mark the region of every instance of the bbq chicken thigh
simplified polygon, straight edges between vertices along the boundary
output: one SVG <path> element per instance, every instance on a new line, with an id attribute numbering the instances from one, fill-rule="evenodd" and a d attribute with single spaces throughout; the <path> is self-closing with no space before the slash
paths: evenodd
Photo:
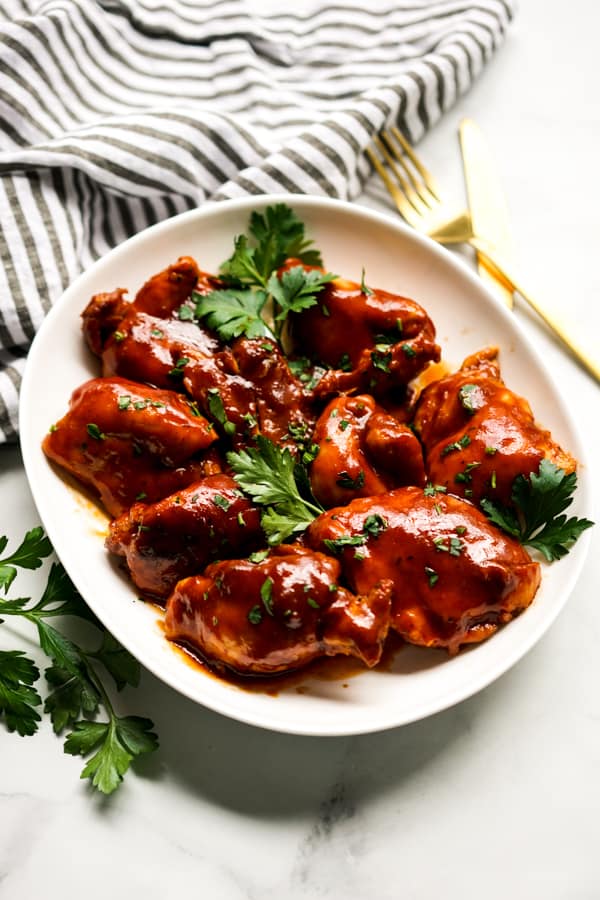
<path id="1" fill-rule="evenodd" d="M 168 391 L 158 390 L 124 379 L 99 378 L 88 381 L 72 392 L 69 411 L 54 425 L 43 441 L 43 449 L 47 456 L 67 470 L 96 493 L 110 516 L 119 516 L 141 497 L 152 503 L 208 474 L 220 471 L 218 456 L 205 452 L 218 438 L 210 423 L 181 395 Z"/>
<path id="2" fill-rule="evenodd" d="M 308 528 L 304 540 L 312 549 L 339 554 L 343 575 L 353 592 L 364 593 L 381 581 L 393 582 L 391 627 L 409 642 L 428 647 L 444 647 L 451 653 L 457 652 L 461 645 L 482 641 L 527 607 L 532 601 L 540 582 L 540 566 L 531 559 L 521 545 L 493 527 L 485 516 L 470 503 L 445 493 L 429 494 L 416 487 L 405 487 L 378 497 L 360 499 L 322 514 Z"/>
<path id="3" fill-rule="evenodd" d="M 285 356 L 274 340 L 241 338 L 226 347 L 209 331 L 194 321 L 193 308 L 185 305 L 192 291 L 202 294 L 221 286 L 217 278 L 201 271 L 190 257 L 182 257 L 177 263 L 154 276 L 140 290 L 132 304 L 126 301 L 121 290 L 94 296 L 83 313 L 83 331 L 91 351 L 102 359 L 102 376 L 119 376 L 161 388 L 187 393 L 220 430 L 225 429 L 235 447 L 243 446 L 257 430 L 275 442 L 289 443 L 288 425 L 302 424 L 311 428 L 315 420 L 312 394 L 292 372 Z M 182 305 L 188 311 L 182 320 L 180 311 Z"/>
<path id="4" fill-rule="evenodd" d="M 326 407 L 317 422 L 312 439 L 319 451 L 310 468 L 310 481 L 314 496 L 326 508 L 344 504 L 355 498 L 382 494 L 396 487 L 409 484 L 424 486 L 426 480 L 421 447 L 412 430 L 381 409 L 369 395 L 349 396 L 344 395 L 331 401 Z"/>
<path id="5" fill-rule="evenodd" d="M 425 310 L 413 300 L 378 289 L 367 288 L 346 279 L 337 278 L 325 285 L 319 296 L 318 303 L 292 317 L 291 330 L 294 345 L 310 358 L 331 368 L 323 377 L 316 389 L 317 395 L 324 397 L 333 393 L 357 390 L 370 393 L 377 398 L 386 397 L 393 391 L 403 390 L 431 362 L 440 360 L 440 348 L 435 342 L 435 328 Z M 298 260 L 288 260 L 286 269 L 298 264 Z"/>
<path id="6" fill-rule="evenodd" d="M 153 504 L 138 502 L 110 524 L 106 546 L 109 551 L 124 558 L 132 581 L 143 594 L 165 600 L 179 580 L 200 571 L 212 560 L 241 555 L 256 549 L 264 542 L 259 512 L 240 492 L 235 481 L 229 475 L 217 474 L 205 478 Z"/>
<path id="7" fill-rule="evenodd" d="M 189 644 L 210 662 L 225 666 L 241 674 L 276 674 L 303 666 L 320 656 L 351 655 L 371 667 L 379 661 L 389 625 L 391 584 L 388 580 L 374 585 L 362 596 L 356 596 L 338 585 L 340 566 L 338 560 L 296 545 L 280 545 L 261 561 L 233 560 L 214 563 L 204 573 L 180 581 L 167 601 L 166 624 L 167 638 Z"/>
<path id="8" fill-rule="evenodd" d="M 485 497 L 510 505 L 513 482 L 518 475 L 528 476 L 538 470 L 541 459 L 546 458 L 568 473 L 576 469 L 575 459 L 558 446 L 549 433 L 537 425 L 527 401 L 506 387 L 500 376 L 497 348 L 486 348 L 466 358 L 458 372 L 430 384 L 423 390 L 416 407 L 414 426 L 425 449 L 426 467 L 430 481 L 477 503 Z"/>

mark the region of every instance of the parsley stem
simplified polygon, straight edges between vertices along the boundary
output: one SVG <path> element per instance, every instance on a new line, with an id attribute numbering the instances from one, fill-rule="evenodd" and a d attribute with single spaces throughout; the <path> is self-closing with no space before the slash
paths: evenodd
<path id="1" fill-rule="evenodd" d="M 103 685 L 94 668 L 90 662 L 90 657 L 94 654 L 89 654 L 79 648 L 81 659 L 87 675 L 89 679 L 96 689 L 101 699 L 102 703 L 105 707 L 110 719 L 110 725 L 112 729 L 116 716 L 112 703 Z"/>

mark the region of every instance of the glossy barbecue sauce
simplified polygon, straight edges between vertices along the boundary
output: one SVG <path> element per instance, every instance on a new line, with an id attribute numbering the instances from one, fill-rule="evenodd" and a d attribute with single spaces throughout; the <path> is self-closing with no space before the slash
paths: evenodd
<path id="1" fill-rule="evenodd" d="M 539 582 L 539 568 L 517 543 L 501 535 L 469 500 L 485 475 L 487 489 L 501 490 L 503 462 L 507 480 L 543 455 L 565 462 L 547 433 L 537 429 L 527 405 L 503 386 L 492 350 L 471 357 L 455 375 L 448 375 L 428 313 L 413 300 L 339 278 L 324 286 L 315 304 L 288 319 L 292 350 L 326 371 L 312 388 L 295 376 L 282 352 L 270 338 L 241 338 L 226 346 L 194 323 L 192 291 L 204 294 L 222 286 L 217 278 L 201 272 L 193 259 L 185 257 L 147 281 L 130 305 L 119 290 L 94 297 L 84 313 L 84 332 L 90 348 L 103 362 L 104 374 L 75 390 L 69 411 L 43 443 L 46 454 L 97 493 L 113 519 L 107 547 L 125 559 L 131 577 L 142 593 L 168 599 L 163 628 L 180 653 L 203 672 L 248 690 L 277 694 L 285 690 L 310 691 L 311 680 L 347 680 L 372 665 L 386 670 L 403 641 L 456 652 L 464 644 L 484 639 L 530 603 Z M 264 543 L 257 509 L 237 489 L 227 473 L 227 451 L 253 448 L 257 431 L 296 454 L 309 453 L 308 472 L 313 492 L 327 510 L 310 525 L 301 542 L 238 558 Z M 505 433 L 520 428 L 526 452 L 508 453 L 506 444 L 488 449 L 474 431 L 489 429 L 495 416 Z"/>

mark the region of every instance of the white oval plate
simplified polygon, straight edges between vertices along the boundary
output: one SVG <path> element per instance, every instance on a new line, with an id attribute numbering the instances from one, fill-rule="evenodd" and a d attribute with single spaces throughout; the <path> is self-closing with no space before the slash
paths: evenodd
<path id="1" fill-rule="evenodd" d="M 275 696 L 247 691 L 209 676 L 187 662 L 164 638 L 156 609 L 137 600 L 136 593 L 105 552 L 99 514 L 61 479 L 39 448 L 49 425 L 64 415 L 72 389 L 98 373 L 97 361 L 89 355 L 81 335 L 80 314 L 92 294 L 126 286 L 131 298 L 146 279 L 184 254 L 194 256 L 204 270 L 213 271 L 231 253 L 233 237 L 246 230 L 250 212 L 274 202 L 286 202 L 295 209 L 322 253 L 327 269 L 359 282 L 363 266 L 369 284 L 415 298 L 429 312 L 436 326 L 444 360 L 454 366 L 483 345 L 500 345 L 502 372 L 507 385 L 527 398 L 540 422 L 582 463 L 574 513 L 591 515 L 584 447 L 554 382 L 513 317 L 465 266 L 444 249 L 387 216 L 335 200 L 297 195 L 252 197 L 205 206 L 149 228 L 108 253 L 73 283 L 49 314 L 35 340 L 28 359 L 21 395 L 20 420 L 22 450 L 30 487 L 48 535 L 76 587 L 107 628 L 154 674 L 193 700 L 234 719 L 283 732 L 314 735 L 343 735 L 376 731 L 418 720 L 473 695 L 514 665 L 546 631 L 566 601 L 584 561 L 589 539 L 586 533 L 566 558 L 544 568 L 542 585 L 531 608 L 488 641 L 450 659 L 440 652 L 406 646 L 397 654 L 391 669 L 367 671 L 353 678 L 335 681 L 307 678 L 300 691 L 290 685 Z"/>

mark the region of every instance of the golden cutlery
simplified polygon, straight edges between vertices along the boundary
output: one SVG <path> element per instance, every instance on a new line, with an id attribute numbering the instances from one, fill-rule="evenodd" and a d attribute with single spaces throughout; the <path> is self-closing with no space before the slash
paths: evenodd
<path id="1" fill-rule="evenodd" d="M 474 121 L 465 118 L 459 125 L 459 135 L 469 212 L 474 233 L 485 239 L 504 263 L 511 264 L 513 250 L 506 203 L 502 189 L 499 183 L 493 158 L 484 136 Z M 487 268 L 485 262 L 477 255 L 478 272 L 480 276 L 492 290 L 509 308 L 513 309 L 514 299 L 513 292 L 496 279 Z"/>
<path id="2" fill-rule="evenodd" d="M 526 291 L 517 278 L 500 258 L 491 244 L 474 231 L 471 216 L 467 210 L 453 215 L 441 198 L 441 193 L 431 174 L 416 155 L 413 149 L 397 128 L 392 127 L 389 132 L 384 132 L 373 140 L 374 149 L 370 146 L 366 152 L 375 169 L 382 179 L 398 210 L 407 223 L 442 244 L 452 244 L 465 243 L 473 247 L 486 267 L 503 286 L 519 295 L 540 317 L 566 347 L 572 355 L 600 385 L 600 364 L 579 348 L 562 325 L 549 313 Z"/>

